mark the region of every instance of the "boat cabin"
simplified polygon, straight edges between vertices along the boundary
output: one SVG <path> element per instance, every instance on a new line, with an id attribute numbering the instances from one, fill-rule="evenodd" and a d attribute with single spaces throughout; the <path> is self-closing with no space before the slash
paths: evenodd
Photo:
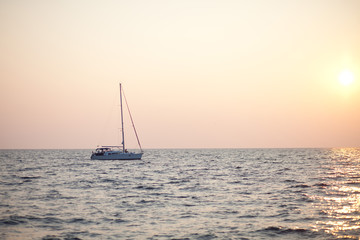
<path id="1" fill-rule="evenodd" d="M 94 154 L 97 156 L 100 156 L 105 154 L 105 152 L 107 152 L 111 151 L 111 148 L 105 147 L 100 147 L 102 148 L 98 148 L 96 149 Z"/>
<path id="2" fill-rule="evenodd" d="M 93 154 L 97 156 L 108 155 L 114 154 L 116 153 L 123 152 L 121 151 L 119 146 L 112 146 L 110 147 L 102 147 L 96 148 L 95 152 Z M 127 152 L 127 150 L 124 151 Z M 115 148 L 117 149 L 114 149 Z"/>

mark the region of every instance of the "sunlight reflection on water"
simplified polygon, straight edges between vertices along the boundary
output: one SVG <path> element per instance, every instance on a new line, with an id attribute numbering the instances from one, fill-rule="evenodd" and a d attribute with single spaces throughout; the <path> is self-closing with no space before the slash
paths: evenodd
<path id="1" fill-rule="evenodd" d="M 360 217 L 360 153 L 359 149 L 345 149 L 332 149 L 327 168 L 331 170 L 327 172 L 327 176 L 321 176 L 325 179 L 329 179 L 328 186 L 323 192 L 320 192 L 312 198 L 319 200 L 313 204 L 315 208 L 319 209 L 325 216 L 324 221 L 317 221 L 315 228 L 316 231 L 323 230 L 337 238 L 341 238 L 360 239 L 356 236 L 359 231 L 360 227 L 359 221 Z M 347 235 L 350 233 L 354 233 L 355 234 Z"/>

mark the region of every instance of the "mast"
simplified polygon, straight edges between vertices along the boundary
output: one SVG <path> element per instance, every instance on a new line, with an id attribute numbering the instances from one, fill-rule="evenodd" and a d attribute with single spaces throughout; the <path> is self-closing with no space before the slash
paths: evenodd
<path id="1" fill-rule="evenodd" d="M 125 148 L 124 135 L 124 131 L 123 116 L 122 100 L 122 88 L 121 83 L 119 83 L 120 89 L 120 101 L 121 117 L 121 124 L 122 140 L 122 144 L 123 152 L 125 152 Z"/>

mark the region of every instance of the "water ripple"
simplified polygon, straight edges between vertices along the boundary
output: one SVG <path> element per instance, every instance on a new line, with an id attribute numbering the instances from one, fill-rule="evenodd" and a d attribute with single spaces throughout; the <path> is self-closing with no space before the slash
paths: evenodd
<path id="1" fill-rule="evenodd" d="M 360 149 L 184 149 L 148 150 L 141 161 L 97 161 L 89 160 L 90 150 L 0 150 L 0 239 L 216 239 L 342 239 L 357 239 L 360 234 Z"/>

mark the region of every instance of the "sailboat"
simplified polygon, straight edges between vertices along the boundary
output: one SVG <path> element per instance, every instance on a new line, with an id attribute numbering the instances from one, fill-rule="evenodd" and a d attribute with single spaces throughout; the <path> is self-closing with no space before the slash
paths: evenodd
<path id="1" fill-rule="evenodd" d="M 143 152 L 135 127 L 125 96 L 124 95 L 125 101 L 129 114 L 135 134 L 140 150 L 140 152 L 129 152 L 125 147 L 124 121 L 123 120 L 123 91 L 121 83 L 119 84 L 120 88 L 120 101 L 121 123 L 122 141 L 122 145 L 118 146 L 103 146 L 96 148 L 95 152 L 92 153 L 91 158 L 91 159 L 96 160 L 140 160 L 143 154 Z"/>

